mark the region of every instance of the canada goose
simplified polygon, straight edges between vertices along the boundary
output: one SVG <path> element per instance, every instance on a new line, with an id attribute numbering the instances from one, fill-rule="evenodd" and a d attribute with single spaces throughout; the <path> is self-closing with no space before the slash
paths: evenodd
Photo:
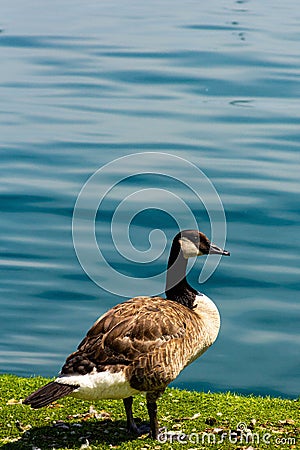
<path id="1" fill-rule="evenodd" d="M 127 420 L 127 430 L 138 434 L 139 430 L 133 419 L 132 406 L 132 396 L 140 392 L 146 393 L 147 408 L 150 420 L 150 436 L 157 440 L 159 431 L 157 419 L 157 401 L 169 383 L 173 381 L 184 368 L 208 349 L 216 339 L 220 326 L 220 319 L 217 307 L 209 298 L 193 289 L 186 280 L 186 268 L 188 258 L 200 255 L 214 254 L 231 255 L 228 251 L 222 249 L 211 243 L 203 233 L 193 230 L 186 230 L 177 234 L 173 241 L 169 258 L 166 285 L 166 299 L 159 297 L 135 297 L 112 308 L 96 321 L 74 353 L 68 356 L 57 379 L 28 396 L 23 402 L 35 408 L 43 407 L 60 398 L 69 395 L 77 398 L 89 400 L 108 399 L 123 399 Z"/>

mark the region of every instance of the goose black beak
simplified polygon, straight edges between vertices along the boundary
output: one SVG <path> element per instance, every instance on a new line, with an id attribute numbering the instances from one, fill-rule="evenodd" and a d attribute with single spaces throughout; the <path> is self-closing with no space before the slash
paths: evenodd
<path id="1" fill-rule="evenodd" d="M 221 248 L 216 245 L 211 243 L 210 245 L 209 254 L 217 254 L 225 256 L 230 256 L 230 252 Z"/>

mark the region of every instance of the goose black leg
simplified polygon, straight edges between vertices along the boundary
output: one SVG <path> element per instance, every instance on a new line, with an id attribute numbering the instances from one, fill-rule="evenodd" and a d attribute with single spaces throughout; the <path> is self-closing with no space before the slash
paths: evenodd
<path id="1" fill-rule="evenodd" d="M 139 434 L 139 431 L 137 426 L 135 422 L 134 421 L 132 409 L 133 399 L 132 395 L 131 397 L 124 398 L 123 401 L 125 409 L 127 421 L 127 430 L 135 434 Z"/>
<path id="2" fill-rule="evenodd" d="M 157 414 L 157 400 L 164 391 L 157 393 L 147 393 L 146 397 L 147 403 L 147 407 L 150 420 L 150 432 L 149 436 L 153 439 L 158 440 L 161 442 L 174 442 L 187 443 L 187 437 L 184 433 L 180 432 L 180 433 L 169 432 L 165 429 L 159 429 L 158 425 Z"/>
<path id="3" fill-rule="evenodd" d="M 150 437 L 157 440 L 159 432 L 157 416 L 157 405 L 156 401 L 159 396 L 160 395 L 155 395 L 147 393 L 146 397 L 147 403 L 147 408 L 149 416 L 150 422 Z"/>
<path id="4" fill-rule="evenodd" d="M 130 397 L 123 399 L 127 420 L 127 431 L 136 435 L 142 435 L 148 433 L 149 433 L 150 429 L 148 425 L 149 424 L 141 424 L 138 428 L 134 420 L 133 416 L 132 407 L 133 401 L 133 397 Z"/>

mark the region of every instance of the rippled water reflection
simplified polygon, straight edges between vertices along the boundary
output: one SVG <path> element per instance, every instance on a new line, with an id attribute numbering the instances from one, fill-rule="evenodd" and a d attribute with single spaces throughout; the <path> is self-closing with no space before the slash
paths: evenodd
<path id="1" fill-rule="evenodd" d="M 223 261 L 211 279 L 199 288 L 213 298 L 221 310 L 222 328 L 218 342 L 201 359 L 184 371 L 175 384 L 181 387 L 295 396 L 298 392 L 299 368 L 299 198 L 299 141 L 300 137 L 299 78 L 299 20 L 296 1 L 255 3 L 245 1 L 212 1 L 206 6 L 194 1 L 165 3 L 115 2 L 74 2 L 71 9 L 68 2 L 23 2 L 15 0 L 2 5 L 0 44 L 2 67 L 0 74 L 1 198 L 1 228 L 0 239 L 3 280 L 1 284 L 1 338 L 0 357 L 2 371 L 26 375 L 34 374 L 55 375 L 67 353 L 72 351 L 95 318 L 121 299 L 101 290 L 83 273 L 72 246 L 71 219 L 76 198 L 83 184 L 94 171 L 114 158 L 140 151 L 169 152 L 193 162 L 212 180 L 224 204 L 228 222 L 227 246 L 233 256 Z M 107 236 L 112 209 L 123 193 L 117 192 L 109 197 L 98 230 L 103 249 L 119 269 L 129 274 L 140 270 L 146 274 L 164 267 L 168 250 L 153 266 L 141 268 L 117 256 Z M 172 220 L 156 211 L 151 217 L 141 214 L 133 225 L 133 239 L 140 248 L 147 248 L 149 230 L 162 224 L 170 240 L 176 230 Z M 177 186 L 176 190 L 191 205 L 201 229 L 209 233 L 208 215 L 187 190 Z M 165 187 L 167 182 L 151 178 L 129 181 L 123 192 L 135 185 Z M 189 278 L 196 287 L 201 264 L 199 260 Z M 153 286 L 145 281 L 145 294 L 151 294 Z"/>

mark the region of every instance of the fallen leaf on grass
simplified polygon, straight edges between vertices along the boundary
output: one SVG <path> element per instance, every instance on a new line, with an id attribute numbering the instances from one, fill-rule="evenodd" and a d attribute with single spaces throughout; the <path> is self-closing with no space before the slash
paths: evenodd
<path id="1" fill-rule="evenodd" d="M 6 404 L 7 405 L 12 405 L 21 404 L 22 402 L 22 400 L 17 400 L 13 398 L 12 398 L 8 400 Z"/>
<path id="2" fill-rule="evenodd" d="M 91 418 L 100 419 L 104 419 L 109 420 L 111 419 L 111 415 L 107 412 L 103 410 L 102 410 L 99 412 L 91 405 L 89 409 L 89 412 L 71 415 L 66 416 L 68 417 L 66 418 L 71 419 L 77 418 L 76 419 L 80 418 L 84 420 L 87 420 Z"/>
<path id="3" fill-rule="evenodd" d="M 212 433 L 220 435 L 221 434 L 225 431 L 224 430 L 223 428 L 214 428 L 212 431 Z"/>
<path id="4" fill-rule="evenodd" d="M 296 422 L 292 419 L 290 418 L 286 418 L 288 419 L 280 420 L 277 422 L 281 425 L 294 425 L 295 423 Z"/>
<path id="5" fill-rule="evenodd" d="M 254 447 L 250 446 L 251 447 L 247 447 L 243 446 L 245 447 L 239 447 L 235 450 L 256 450 Z"/>
<path id="6" fill-rule="evenodd" d="M 81 445 L 80 450 L 89 449 L 90 447 L 90 445 L 88 439 L 85 439 L 85 442 Z"/>
<path id="7" fill-rule="evenodd" d="M 176 419 L 174 420 L 177 421 L 181 421 L 194 420 L 201 416 L 201 413 L 195 413 L 193 416 L 189 417 L 184 417 Z"/>
<path id="8" fill-rule="evenodd" d="M 23 432 L 27 431 L 33 427 L 29 424 L 25 425 L 19 421 L 17 419 L 15 423 L 19 431 Z"/>
<path id="9" fill-rule="evenodd" d="M 62 408 L 65 406 L 56 402 L 54 402 L 52 403 L 49 405 L 48 404 L 48 408 L 52 409 L 55 408 Z"/>
<path id="10" fill-rule="evenodd" d="M 4 443 L 3 444 L 16 442 L 20 440 L 21 439 L 23 438 L 20 436 L 18 437 L 12 438 L 8 437 L 1 439 L 0 438 L 0 442 Z"/>
<path id="11" fill-rule="evenodd" d="M 249 429 L 252 430 L 255 428 L 257 421 L 257 420 L 253 418 L 253 419 L 250 420 L 250 424 L 248 426 Z"/>

